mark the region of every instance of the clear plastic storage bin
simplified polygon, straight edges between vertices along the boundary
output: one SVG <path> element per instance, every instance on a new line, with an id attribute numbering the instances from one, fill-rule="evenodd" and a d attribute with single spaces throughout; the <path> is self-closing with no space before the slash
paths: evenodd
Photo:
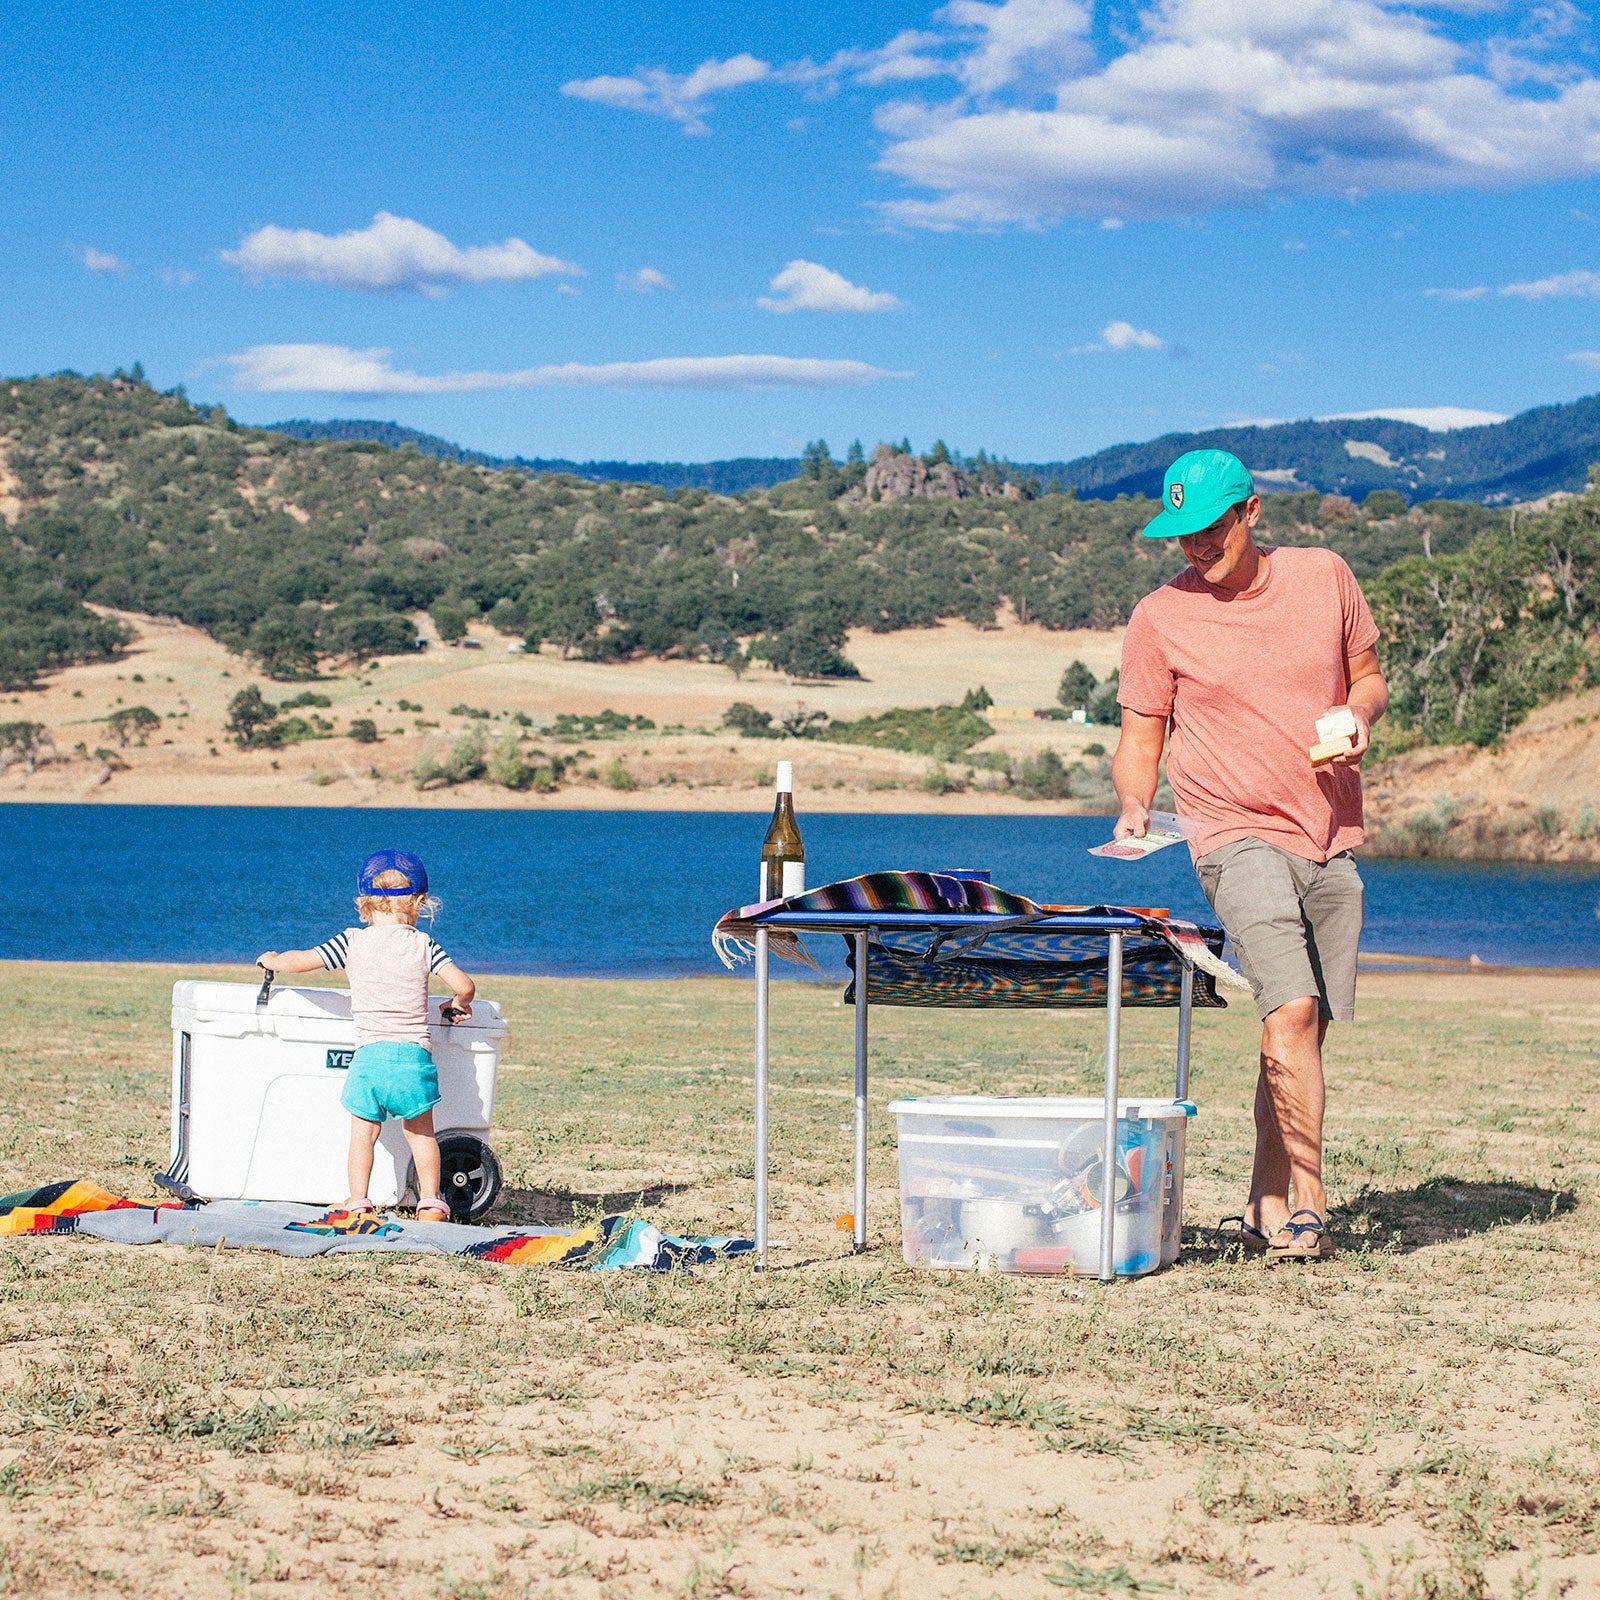
<path id="1" fill-rule="evenodd" d="M 1021 1273 L 1099 1274 L 1105 1121 L 1103 1101 L 1087 1097 L 940 1096 L 891 1102 L 897 1120 L 904 1257 L 912 1267 L 979 1268 Z M 1179 1253 L 1186 1126 L 1196 1108 L 1186 1100 L 1119 1099 L 1114 1199 L 1113 1265 L 1117 1276 L 1141 1276 L 1173 1261 Z"/>

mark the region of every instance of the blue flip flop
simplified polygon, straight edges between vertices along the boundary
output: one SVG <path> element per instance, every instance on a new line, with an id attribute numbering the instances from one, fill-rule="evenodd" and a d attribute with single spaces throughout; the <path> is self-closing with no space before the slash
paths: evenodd
<path id="1" fill-rule="evenodd" d="M 1269 1248 L 1269 1236 L 1261 1230 L 1248 1223 L 1242 1215 L 1221 1218 L 1213 1234 L 1214 1246 L 1223 1249 L 1236 1247 L 1248 1254 L 1260 1254 Z M 1223 1238 L 1221 1232 L 1231 1224 L 1237 1224 L 1239 1230 L 1236 1238 Z"/>
<path id="2" fill-rule="evenodd" d="M 1326 1238 L 1328 1221 L 1311 1209 L 1302 1209 L 1293 1213 L 1280 1231 L 1287 1231 L 1291 1236 L 1291 1242 L 1282 1246 L 1268 1245 L 1268 1265 L 1282 1261 L 1306 1261 L 1322 1259 L 1334 1253 Z M 1310 1218 L 1302 1223 L 1298 1218 Z"/>

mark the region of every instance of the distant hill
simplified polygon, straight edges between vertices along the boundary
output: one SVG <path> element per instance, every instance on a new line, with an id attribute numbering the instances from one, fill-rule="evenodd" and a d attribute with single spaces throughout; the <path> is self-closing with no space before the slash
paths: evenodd
<path id="1" fill-rule="evenodd" d="M 752 488 L 765 488 L 799 477 L 802 463 L 799 458 L 738 458 L 707 463 L 639 462 L 594 460 L 581 462 L 558 458 L 497 457 L 466 449 L 441 438 L 389 422 L 358 420 L 334 420 L 323 422 L 296 419 L 266 425 L 268 429 L 307 441 L 376 442 L 395 449 L 409 446 L 438 459 L 491 468 L 512 468 L 535 473 L 562 473 L 596 482 L 648 482 L 670 490 L 680 488 L 703 488 L 719 494 L 736 494 Z"/>
<path id="2" fill-rule="evenodd" d="M 1041 479 L 1057 476 L 1085 497 L 1110 498 L 1122 493 L 1159 496 L 1165 466 L 1178 454 L 1194 448 L 1222 448 L 1239 455 L 1254 472 L 1270 474 L 1263 488 L 1310 488 L 1360 499 L 1374 489 L 1397 489 L 1412 503 L 1434 499 L 1472 500 L 1495 506 L 1540 497 L 1556 491 L 1583 491 L 1588 464 L 1600 460 L 1600 395 L 1569 403 L 1535 408 L 1498 423 L 1436 433 L 1413 423 L 1381 418 L 1314 420 L 1166 435 L 1147 443 L 1116 446 L 1082 459 L 1034 467 Z"/>
<path id="3" fill-rule="evenodd" d="M 1192 448 L 1223 448 L 1240 456 L 1270 490 L 1314 489 L 1360 499 L 1376 488 L 1397 490 L 1411 503 L 1435 499 L 1471 500 L 1494 506 L 1585 488 L 1587 465 L 1600 459 L 1600 398 L 1599 394 L 1569 403 L 1534 408 L 1500 423 L 1436 432 L 1410 422 L 1381 418 L 1313 420 L 1168 434 L 1147 443 L 1120 445 L 1074 460 L 1039 463 L 1003 463 L 1006 476 L 1073 487 L 1083 499 L 1113 499 L 1120 494 L 1159 496 L 1164 468 L 1177 455 Z M 726 494 L 773 486 L 801 475 L 799 458 L 743 458 L 705 463 L 595 461 L 489 456 L 392 423 L 360 420 L 295 421 L 270 424 L 271 429 L 305 440 L 375 441 L 396 449 L 408 445 L 441 459 L 479 466 L 565 473 L 590 481 L 650 482 L 666 488 L 699 487 Z"/>

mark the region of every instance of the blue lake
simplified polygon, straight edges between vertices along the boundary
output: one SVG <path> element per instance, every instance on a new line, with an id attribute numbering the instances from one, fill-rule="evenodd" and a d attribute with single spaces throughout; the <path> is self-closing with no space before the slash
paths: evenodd
<path id="1" fill-rule="evenodd" d="M 470 972 L 659 976 L 720 971 L 708 935 L 722 911 L 754 898 L 764 818 L 752 814 L 584 811 L 455 811 L 7 805 L 0 881 L 10 913 L 0 926 L 0 958 L 248 963 L 262 949 L 311 945 L 352 922 L 355 869 L 368 850 L 393 845 L 418 850 L 444 903 L 436 936 Z M 1134 864 L 1108 861 L 1084 853 L 1110 833 L 1106 818 L 815 814 L 801 817 L 813 885 L 878 868 L 988 868 L 997 884 L 1041 900 L 1168 906 L 1181 915 L 1210 920 L 1186 851 L 1175 847 Z M 1368 890 L 1365 949 L 1533 965 L 1600 966 L 1600 867 L 1371 861 L 1361 863 Z"/>

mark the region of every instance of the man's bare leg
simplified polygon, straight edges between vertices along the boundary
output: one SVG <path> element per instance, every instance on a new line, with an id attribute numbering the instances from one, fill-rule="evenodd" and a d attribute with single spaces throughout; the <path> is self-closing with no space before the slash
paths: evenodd
<path id="1" fill-rule="evenodd" d="M 1289 1242 L 1282 1229 L 1290 1214 L 1291 1189 L 1295 1209 L 1308 1209 L 1326 1217 L 1326 1197 L 1322 1182 L 1322 1131 L 1325 1097 L 1321 1050 L 1327 1027 L 1314 996 L 1281 1005 L 1264 1019 L 1255 1111 L 1257 1145 L 1246 1219 L 1282 1245 Z"/>

